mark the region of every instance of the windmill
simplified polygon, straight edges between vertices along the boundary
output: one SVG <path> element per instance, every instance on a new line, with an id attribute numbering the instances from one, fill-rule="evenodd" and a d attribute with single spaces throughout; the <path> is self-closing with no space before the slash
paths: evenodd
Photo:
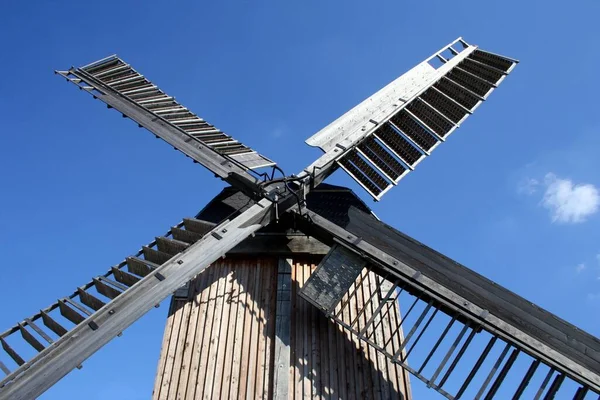
<path id="1" fill-rule="evenodd" d="M 327 246 L 327 252 L 313 271 L 305 269 L 297 293 L 344 333 L 349 333 L 382 360 L 400 367 L 446 398 L 553 398 L 557 395 L 578 399 L 591 398 L 600 394 L 600 342 L 596 338 L 378 220 L 351 191 L 326 185 L 323 181 L 340 167 L 377 201 L 442 143 L 497 87 L 517 64 L 516 60 L 485 51 L 458 38 L 308 139 L 307 144 L 321 148 L 324 154 L 296 175 L 286 176 L 275 163 L 194 114 L 116 56 L 56 73 L 153 133 L 231 185 L 195 218 L 185 219 L 167 233 L 65 297 L 0 334 L 0 343 L 11 364 L 0 362 L 0 368 L 6 376 L 0 382 L 0 399 L 27 399 L 37 397 L 166 297 L 174 294 L 170 315 L 183 320 L 185 311 L 175 310 L 173 305 L 205 289 L 209 277 L 202 271 L 249 241 L 261 239 L 262 233 L 300 232 Z M 15 344 L 19 340 L 37 351 L 30 357 L 22 356 Z M 267 388 L 267 396 L 279 397 L 275 370 Z M 277 274 L 284 281 L 289 271 L 277 265 Z M 271 310 L 287 306 L 278 298 Z M 255 277 L 254 291 L 260 294 L 260 279 Z M 408 307 L 400 316 L 398 302 Z M 167 326 L 165 342 L 172 342 Z M 159 368 L 158 380 L 166 373 Z M 202 219 L 211 215 L 218 220 Z"/>

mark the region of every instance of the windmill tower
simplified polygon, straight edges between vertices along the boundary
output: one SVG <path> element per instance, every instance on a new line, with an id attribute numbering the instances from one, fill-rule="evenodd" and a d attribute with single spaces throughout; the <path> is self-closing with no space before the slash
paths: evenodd
<path id="1" fill-rule="evenodd" d="M 225 258 L 216 262 L 173 296 L 161 352 L 153 395 L 153 399 L 188 398 L 275 398 L 279 399 L 324 397 L 345 398 L 411 398 L 407 372 L 345 329 L 329 320 L 318 310 L 302 299 L 299 294 L 308 278 L 331 248 L 312 238 L 295 231 L 289 221 L 282 220 L 267 226 L 229 252 Z M 342 225 L 351 207 L 370 213 L 367 206 L 349 189 L 323 184 L 307 195 L 307 204 L 323 210 L 330 219 Z M 234 188 L 226 188 L 192 220 L 186 220 L 188 229 L 209 229 L 225 217 L 239 212 L 251 199 Z M 352 296 L 345 311 L 346 320 L 357 318 L 356 312 L 373 293 L 381 295 L 379 278 L 372 273 L 364 278 L 366 284 L 358 287 L 361 296 Z M 376 330 L 378 335 L 382 335 L 398 323 L 399 309 L 391 306 L 389 314 Z M 400 330 L 387 347 L 397 349 L 403 338 Z M 358 318 L 362 324 L 371 317 L 374 304 Z"/>
<path id="2" fill-rule="evenodd" d="M 458 38 L 311 137 L 306 143 L 321 148 L 324 154 L 296 175 L 287 176 L 275 163 L 194 114 L 116 56 L 56 73 L 158 136 L 231 185 L 195 218 L 183 220 L 139 251 L 66 296 L 0 334 L 0 368 L 6 375 L 0 382 L 0 399 L 28 399 L 38 396 L 124 330 L 164 298 L 173 295 L 154 392 L 156 398 L 264 397 L 411 398 L 405 371 L 447 399 L 561 398 L 590 399 L 600 395 L 600 340 L 378 220 L 350 190 L 321 184 L 335 169 L 342 168 L 377 201 L 428 156 L 485 101 L 517 64 L 516 60 L 484 51 Z"/>

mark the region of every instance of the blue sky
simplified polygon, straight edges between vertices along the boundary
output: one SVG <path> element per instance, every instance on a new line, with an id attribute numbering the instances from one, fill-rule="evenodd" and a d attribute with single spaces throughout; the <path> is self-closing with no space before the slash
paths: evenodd
<path id="1" fill-rule="evenodd" d="M 0 251 L 3 256 L 0 279 L 0 330 L 43 308 L 124 258 L 186 216 L 193 216 L 223 185 L 179 153 L 53 75 L 53 69 L 65 69 L 117 53 L 170 94 L 215 125 L 278 162 L 288 174 L 299 171 L 321 153 L 302 142 L 339 115 L 458 36 L 491 51 L 520 59 L 522 63 L 480 109 L 442 146 L 378 203 L 368 202 L 381 219 L 595 335 L 600 335 L 600 280 L 599 201 L 600 174 L 597 70 L 600 63 L 598 18 L 600 5 L 597 1 L 561 2 L 536 1 L 324 2 L 179 2 L 175 4 L 143 2 L 66 3 L 49 2 L 5 2 L 0 8 L 0 42 L 2 49 L 0 89 Z M 150 396 L 168 303 L 164 303 L 87 361 L 83 369 L 70 374 L 45 394 L 43 399 L 63 399 L 85 390 L 89 399 L 144 399 Z M 368 201 L 367 196 L 348 178 L 337 172 L 329 182 L 351 186 Z"/>

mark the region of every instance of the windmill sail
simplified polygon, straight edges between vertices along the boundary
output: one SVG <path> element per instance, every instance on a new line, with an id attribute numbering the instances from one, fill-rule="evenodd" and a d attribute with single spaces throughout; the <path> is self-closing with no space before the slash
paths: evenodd
<path id="1" fill-rule="evenodd" d="M 0 381 L 0 399 L 23 400 L 37 397 L 155 306 L 251 234 L 270 222 L 270 201 L 262 200 L 231 221 L 227 220 L 217 226 L 206 221 L 186 219 L 171 229 L 165 236 L 161 236 L 104 274 L 96 277 L 72 293 L 0 334 L 0 342 L 4 351 L 14 362 L 14 368 L 0 362 L 0 370 L 6 375 Z M 34 351 L 27 351 L 28 357 L 11 344 L 16 344 L 20 350 L 32 347 Z"/>
<path id="2" fill-rule="evenodd" d="M 181 104 L 173 97 L 167 94 L 117 56 L 111 56 L 79 68 L 72 68 L 67 71 L 56 71 L 62 76 L 133 120 L 224 179 L 228 180 L 233 172 L 253 183 L 256 179 L 246 171 L 275 165 L 275 163 L 222 131 L 206 121 Z"/>
<path id="3" fill-rule="evenodd" d="M 459 38 L 442 49 L 367 99 L 307 140 L 308 145 L 320 147 L 326 154 L 315 164 L 320 166 L 332 159 L 366 190 L 377 201 L 441 143 L 478 107 L 515 67 L 518 61 L 484 51 Z"/>
<path id="4" fill-rule="evenodd" d="M 343 228 L 307 208 L 303 218 L 296 220 L 301 231 L 326 243 L 336 243 L 300 291 L 300 295 L 337 323 L 377 349 L 448 399 L 469 398 L 554 398 L 558 393 L 560 398 L 584 399 L 587 394 L 600 394 L 600 341 L 596 338 L 510 291 L 394 229 L 357 208 L 351 209 Z M 400 305 L 403 318 L 385 334 L 378 327 L 390 311 Z M 373 285 L 372 276 L 367 283 L 364 277 L 374 274 L 377 288 L 368 298 L 362 298 L 363 287 Z M 393 335 L 399 329 L 407 334 L 401 343 L 394 342 Z M 346 308 L 355 305 L 350 314 Z"/>

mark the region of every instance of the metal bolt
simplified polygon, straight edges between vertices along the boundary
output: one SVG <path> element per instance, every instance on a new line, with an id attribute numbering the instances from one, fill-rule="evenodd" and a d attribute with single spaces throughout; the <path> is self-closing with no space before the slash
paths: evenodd
<path id="1" fill-rule="evenodd" d="M 183 260 L 178 260 L 177 263 L 178 264 L 180 265 L 183 264 Z"/>
<path id="2" fill-rule="evenodd" d="M 223 228 L 225 229 L 221 229 L 223 230 L 220 232 L 225 233 L 227 232 L 227 229 Z"/>
<path id="3" fill-rule="evenodd" d="M 112 315 L 116 312 L 114 311 L 116 310 L 112 309 L 108 311 L 109 315 Z"/>

